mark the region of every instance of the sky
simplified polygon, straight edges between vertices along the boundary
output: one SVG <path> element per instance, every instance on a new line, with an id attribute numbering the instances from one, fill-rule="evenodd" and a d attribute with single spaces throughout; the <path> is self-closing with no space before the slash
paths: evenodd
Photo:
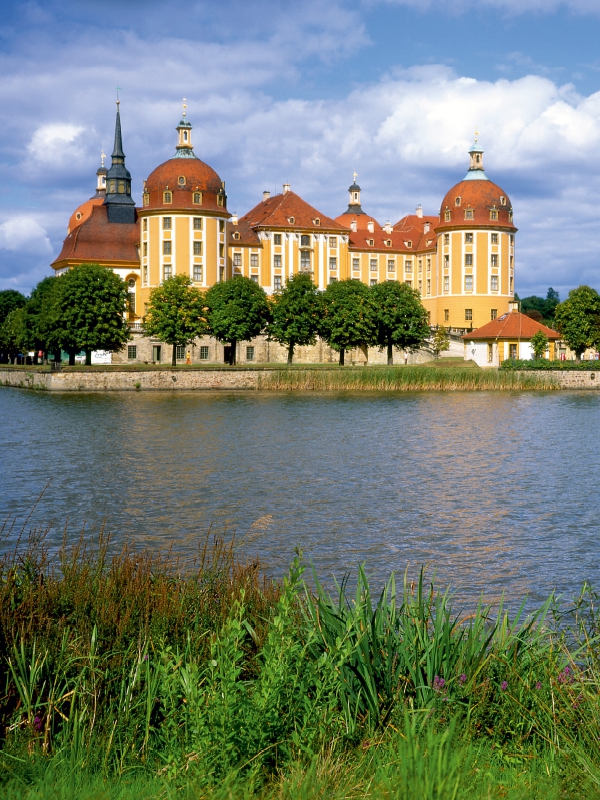
<path id="1" fill-rule="evenodd" d="M 426 214 L 437 214 L 445 193 L 463 178 L 469 165 L 467 153 L 477 127 L 487 175 L 511 198 L 517 227 L 515 287 L 521 297 L 557 289 L 562 297 L 582 282 L 600 289 L 600 259 L 597 242 L 600 223 L 600 0 L 228 0 L 77 0 L 3 1 L 0 25 L 0 289 L 13 288 L 26 293 L 51 270 L 49 265 L 60 251 L 71 213 L 94 192 L 101 151 L 112 152 L 117 85 L 120 90 L 123 139 L 136 202 L 140 203 L 143 180 L 174 152 L 182 101 L 186 97 L 196 153 L 226 180 L 229 210 L 241 216 L 261 200 L 263 190 L 280 191 L 284 182 L 322 213 L 334 217 L 345 211 L 353 171 L 357 170 L 364 210 L 381 222 L 394 223 L 421 203 Z"/>

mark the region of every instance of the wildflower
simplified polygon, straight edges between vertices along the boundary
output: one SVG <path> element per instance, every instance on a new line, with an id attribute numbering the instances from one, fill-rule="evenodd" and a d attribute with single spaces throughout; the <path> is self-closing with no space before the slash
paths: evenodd
<path id="1" fill-rule="evenodd" d="M 441 692 L 443 689 L 445 685 L 445 679 L 436 675 L 433 682 L 433 687 L 434 691 L 436 691 Z"/>
<path id="2" fill-rule="evenodd" d="M 459 677 L 459 681 L 461 685 L 465 685 L 463 684 L 467 681 L 467 677 L 466 674 L 462 673 Z"/>
<path id="3" fill-rule="evenodd" d="M 574 679 L 571 669 L 567 665 L 559 674 L 557 680 L 559 684 L 572 683 Z"/>
<path id="4" fill-rule="evenodd" d="M 34 728 L 37 732 L 41 732 L 43 727 L 43 718 L 37 715 L 34 718 L 33 722 L 33 726 Z"/>
<path id="5" fill-rule="evenodd" d="M 536 690 L 540 690 L 542 689 L 542 685 L 540 681 L 538 681 L 535 686 Z"/>
<path id="6" fill-rule="evenodd" d="M 500 688 L 502 692 L 503 691 L 506 691 L 508 687 L 508 684 L 506 680 L 504 680 L 501 684 Z"/>

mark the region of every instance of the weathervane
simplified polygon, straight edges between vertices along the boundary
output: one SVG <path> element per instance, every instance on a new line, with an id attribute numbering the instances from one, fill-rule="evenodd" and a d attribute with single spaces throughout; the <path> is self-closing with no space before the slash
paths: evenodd
<path id="1" fill-rule="evenodd" d="M 479 133 L 478 128 L 476 128 L 475 133 L 475 143 L 479 142 L 478 141 L 478 139 Z"/>
<path id="2" fill-rule="evenodd" d="M 186 98 L 183 98 L 183 116 L 185 119 L 186 115 L 186 111 L 187 107 Z"/>
<path id="3" fill-rule="evenodd" d="M 356 183 L 356 180 L 358 176 L 356 172 L 357 171 L 354 171 L 353 176 L 354 183 Z"/>
<path id="4" fill-rule="evenodd" d="M 104 161 L 106 157 L 106 156 L 103 151 L 103 147 L 101 153 L 101 167 L 104 168 Z"/>

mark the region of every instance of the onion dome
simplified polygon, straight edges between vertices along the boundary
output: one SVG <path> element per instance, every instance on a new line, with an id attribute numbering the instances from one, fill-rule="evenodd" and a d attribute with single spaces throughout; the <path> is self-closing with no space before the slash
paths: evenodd
<path id="1" fill-rule="evenodd" d="M 469 150 L 470 158 L 470 167 L 463 181 L 457 184 L 447 193 L 442 202 L 437 231 L 446 228 L 464 227 L 471 228 L 478 227 L 507 229 L 513 232 L 517 230 L 513 223 L 513 212 L 511 200 L 502 189 L 488 178 L 483 167 L 483 151 L 476 141 Z"/>
<path id="2" fill-rule="evenodd" d="M 226 209 L 226 199 L 225 184 L 211 167 L 199 159 L 194 153 L 191 138 L 192 126 L 184 115 L 176 129 L 180 135 L 174 156 L 156 168 L 149 176 L 144 186 L 143 210 L 179 210 L 218 211 L 224 216 L 229 216 Z"/>

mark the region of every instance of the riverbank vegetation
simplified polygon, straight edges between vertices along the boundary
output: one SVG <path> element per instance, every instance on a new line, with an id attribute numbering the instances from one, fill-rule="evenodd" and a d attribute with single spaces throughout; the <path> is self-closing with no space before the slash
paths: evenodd
<path id="1" fill-rule="evenodd" d="M 379 798 L 457 800 L 461 798 L 575 798 L 600 796 L 600 677 L 598 596 L 587 586 L 572 604 L 551 598 L 533 615 L 480 605 L 464 615 L 423 576 L 396 584 L 393 576 L 375 597 L 362 568 L 352 577 L 353 591 L 345 581 L 328 592 L 314 574 L 306 585 L 299 555 L 281 584 L 265 579 L 256 560 L 242 557 L 235 545 L 217 537 L 203 541 L 194 565 L 130 548 L 111 556 L 108 540 L 93 548 L 80 543 L 51 556 L 36 533 L 10 551 L 5 538 L 0 585 L 0 783 L 4 798 L 251 798 Z"/>
<path id="2" fill-rule="evenodd" d="M 528 371 L 545 371 L 566 372 L 571 371 L 600 372 L 600 361 L 596 360 L 582 361 L 570 361 L 550 360 L 543 358 L 521 360 L 517 359 L 508 359 L 502 362 L 499 369 L 505 372 Z"/>

